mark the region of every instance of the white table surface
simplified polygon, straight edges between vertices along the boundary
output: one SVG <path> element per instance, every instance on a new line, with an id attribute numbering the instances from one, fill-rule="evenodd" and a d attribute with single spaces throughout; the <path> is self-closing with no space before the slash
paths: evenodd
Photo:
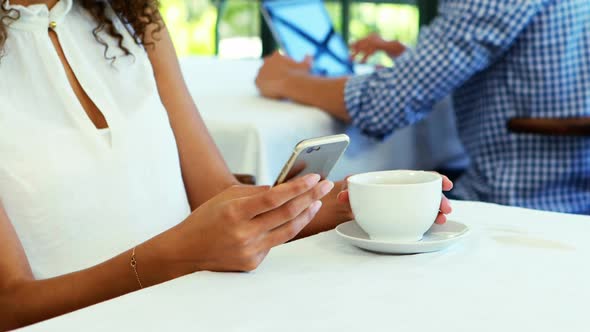
<path id="1" fill-rule="evenodd" d="M 188 85 L 209 130 L 232 172 L 256 175 L 260 184 L 272 184 L 297 143 L 303 139 L 345 132 L 351 136 L 352 142 L 346 154 L 332 174 L 331 179 L 341 179 L 347 175 L 369 171 L 389 169 L 431 169 L 445 162 L 461 158 L 463 151 L 456 134 L 452 107 L 447 103 L 441 103 L 429 118 L 415 126 L 398 131 L 387 142 L 377 143 L 363 136 L 355 129 L 346 127 L 326 114 L 314 108 L 294 104 L 290 102 L 268 100 L 260 97 L 254 83 L 261 60 L 221 60 L 203 57 L 188 57 L 180 61 Z"/>
<path id="2" fill-rule="evenodd" d="M 589 331 L 588 304 L 590 297 L 590 240 L 590 217 L 543 212 L 480 203 L 454 202 L 455 210 L 452 219 L 470 225 L 471 235 L 455 246 L 444 251 L 428 254 L 400 256 L 379 255 L 363 251 L 347 244 L 332 231 L 273 249 L 257 271 L 246 274 L 196 273 L 32 326 L 29 331 L 354 331 L 426 331 L 430 332 L 483 331 Z"/>

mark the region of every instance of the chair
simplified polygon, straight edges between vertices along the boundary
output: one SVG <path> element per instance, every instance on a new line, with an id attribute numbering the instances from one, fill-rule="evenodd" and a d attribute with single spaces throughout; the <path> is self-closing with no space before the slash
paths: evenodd
<path id="1" fill-rule="evenodd" d="M 590 137 L 590 117 L 582 117 L 578 118 L 513 118 L 508 121 L 507 126 L 508 130 L 514 133 L 525 134 L 535 134 L 549 136 L 582 137 Z"/>
<path id="2" fill-rule="evenodd" d="M 245 174 L 234 174 L 235 178 L 242 184 L 247 185 L 256 185 L 256 179 L 254 176 Z"/>

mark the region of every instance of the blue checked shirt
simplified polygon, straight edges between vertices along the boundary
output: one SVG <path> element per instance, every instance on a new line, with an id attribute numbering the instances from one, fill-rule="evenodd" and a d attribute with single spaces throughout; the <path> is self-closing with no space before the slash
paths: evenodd
<path id="1" fill-rule="evenodd" d="M 511 117 L 590 117 L 590 0 L 441 0 L 438 16 L 429 27 L 423 29 L 416 47 L 398 58 L 394 67 L 349 79 L 345 91 L 346 105 L 354 124 L 366 134 L 378 138 L 385 138 L 397 129 L 413 124 L 425 117 L 435 102 L 453 92 L 459 133 L 471 160 L 471 166 L 456 184 L 453 194 L 459 198 L 564 212 L 590 214 L 590 138 L 555 137 L 510 133 L 505 126 Z"/>

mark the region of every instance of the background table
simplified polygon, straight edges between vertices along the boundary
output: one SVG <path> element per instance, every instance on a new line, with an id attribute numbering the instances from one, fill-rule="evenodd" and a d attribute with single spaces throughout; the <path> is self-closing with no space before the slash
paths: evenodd
<path id="1" fill-rule="evenodd" d="M 456 202 L 452 219 L 468 224 L 472 229 L 470 236 L 460 243 L 444 251 L 429 254 L 398 256 L 378 255 L 363 251 L 347 244 L 332 231 L 273 249 L 257 271 L 247 274 L 196 273 L 33 326 L 30 331 L 257 331 L 426 331 L 430 332 L 483 331 L 589 331 L 588 300 L 590 296 L 590 240 L 590 217 L 575 216 L 505 207 L 480 203 Z"/>
<path id="2" fill-rule="evenodd" d="M 332 179 L 340 179 L 350 174 L 375 170 L 394 169 L 432 169 L 445 163 L 464 160 L 464 152 L 457 137 L 451 104 L 447 102 L 439 104 L 435 112 L 424 121 L 415 126 L 398 131 L 386 142 L 378 143 L 361 135 L 353 128 L 348 128 L 328 115 L 314 108 L 294 104 L 290 102 L 268 100 L 260 97 L 253 82 L 261 64 L 260 60 L 220 60 L 213 58 L 192 57 L 182 59 L 181 64 L 188 86 L 213 137 L 232 172 L 256 175 L 260 184 L 272 184 L 297 143 L 303 139 L 346 132 L 351 136 L 352 143 L 344 158 L 331 175 Z"/>

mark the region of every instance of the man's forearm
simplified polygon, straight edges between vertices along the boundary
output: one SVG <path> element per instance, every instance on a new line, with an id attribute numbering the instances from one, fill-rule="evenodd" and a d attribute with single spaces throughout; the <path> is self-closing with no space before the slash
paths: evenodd
<path id="1" fill-rule="evenodd" d="M 345 87 L 348 77 L 338 78 L 326 78 L 318 77 L 305 73 L 296 72 L 287 77 L 284 82 L 282 89 L 282 94 L 287 98 L 299 103 L 320 108 L 340 120 L 348 123 L 351 120 L 346 109 L 344 94 Z"/>

